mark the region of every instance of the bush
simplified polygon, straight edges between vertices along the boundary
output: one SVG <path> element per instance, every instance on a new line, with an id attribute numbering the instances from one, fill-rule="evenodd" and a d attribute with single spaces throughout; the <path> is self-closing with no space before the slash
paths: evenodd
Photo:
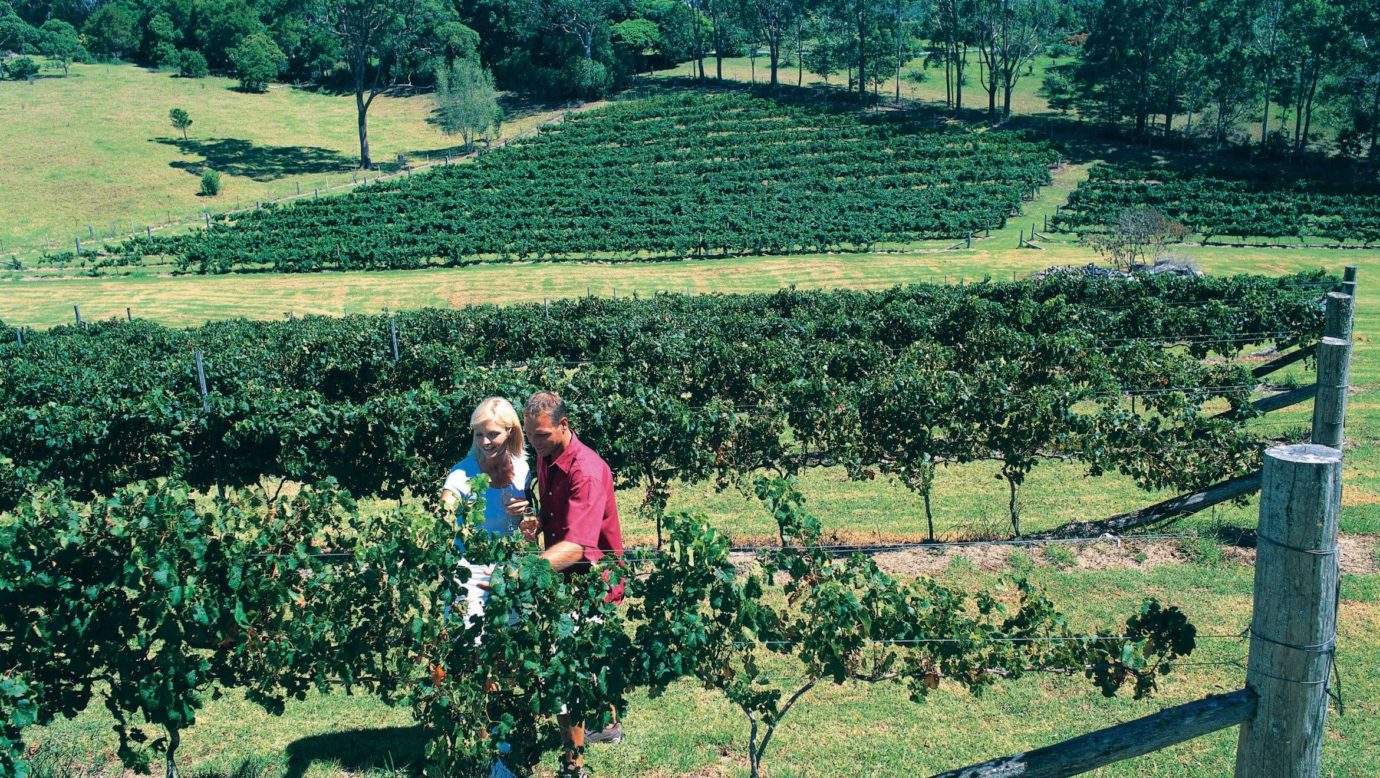
<path id="1" fill-rule="evenodd" d="M 168 71 L 178 69 L 180 62 L 180 56 L 178 51 L 172 43 L 163 41 L 158 43 L 153 52 L 153 59 L 159 70 Z"/>
<path id="2" fill-rule="evenodd" d="M 218 171 L 211 169 L 206 169 L 202 174 L 200 181 L 200 193 L 202 196 L 213 197 L 218 195 L 221 190 L 221 177 Z"/>
<path id="3" fill-rule="evenodd" d="M 34 60 L 28 57 L 20 57 L 5 64 L 4 71 L 7 78 L 14 80 L 27 80 L 36 76 L 39 71 L 39 66 Z"/>
<path id="4" fill-rule="evenodd" d="M 251 92 L 263 92 L 269 83 L 275 80 L 287 63 L 286 57 L 270 37 L 263 33 L 256 33 L 247 37 L 231 53 L 237 77 L 243 90 Z"/>
<path id="5" fill-rule="evenodd" d="M 193 50 L 180 51 L 178 63 L 179 75 L 184 78 L 203 78 L 210 74 L 207 60 L 200 52 Z"/>
<path id="6" fill-rule="evenodd" d="M 605 66 L 597 61 L 580 58 L 576 58 L 569 61 L 561 70 L 561 79 L 564 90 L 567 94 L 587 100 L 603 99 L 608 94 L 612 86 L 612 78 Z"/>

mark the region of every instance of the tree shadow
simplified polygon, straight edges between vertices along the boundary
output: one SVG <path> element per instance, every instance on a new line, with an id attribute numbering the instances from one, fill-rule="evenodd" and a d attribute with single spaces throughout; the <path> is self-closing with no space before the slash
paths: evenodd
<path id="1" fill-rule="evenodd" d="M 282 778 L 302 778 L 314 762 L 318 761 L 335 764 L 350 772 L 364 772 L 372 768 L 386 768 L 417 772 L 425 745 L 426 739 L 420 726 L 349 730 L 301 738 L 289 744 L 286 750 L 287 765 Z"/>
<path id="2" fill-rule="evenodd" d="M 163 137 L 150 139 L 154 142 L 175 147 L 184 155 L 201 157 L 201 161 L 179 160 L 171 162 L 169 166 L 197 175 L 210 168 L 229 175 L 244 177 L 263 182 L 291 176 L 348 172 L 357 166 L 356 160 L 331 149 L 303 146 L 259 146 L 249 141 L 231 138 L 189 139 Z"/>

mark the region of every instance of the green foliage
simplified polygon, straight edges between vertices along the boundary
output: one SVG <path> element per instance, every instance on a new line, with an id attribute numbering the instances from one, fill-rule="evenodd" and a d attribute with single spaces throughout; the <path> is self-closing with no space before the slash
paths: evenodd
<path id="1" fill-rule="evenodd" d="M 251 92 L 264 92 L 268 84 L 275 80 L 287 63 L 286 58 L 271 37 L 264 33 L 255 33 L 246 37 L 230 54 L 241 89 Z"/>
<path id="2" fill-rule="evenodd" d="M 181 55 L 174 44 L 166 41 L 163 41 L 158 43 L 153 52 L 153 58 L 160 70 L 169 71 L 178 69 L 181 59 Z"/>
<path id="3" fill-rule="evenodd" d="M 492 75 L 475 60 L 461 59 L 438 73 L 435 95 L 437 125 L 448 135 L 460 134 L 466 146 L 471 146 L 478 137 L 488 135 L 491 131 L 496 135 L 500 132 L 503 113 L 498 104 L 498 93 L 495 88 Z"/>
<path id="4" fill-rule="evenodd" d="M 6 77 L 12 80 L 27 80 L 35 77 L 39 72 L 39 65 L 29 57 L 20 57 L 9 61 L 4 64 L 4 72 Z"/>
<path id="5" fill-rule="evenodd" d="M 599 100 L 607 96 L 613 87 L 613 78 L 604 63 L 591 59 L 573 58 L 567 61 L 560 74 L 560 79 L 567 94 L 585 100 Z"/>
<path id="6" fill-rule="evenodd" d="M 1243 428 L 1253 380 L 1236 364 L 1203 364 L 1206 356 L 1232 357 L 1246 346 L 1296 334 L 1306 349 L 1321 333 L 1321 275 L 1281 278 L 1143 278 L 1132 282 L 1056 276 L 1040 281 L 947 287 L 921 285 L 869 293 L 784 291 L 762 295 L 563 300 L 550 304 L 398 313 L 399 359 L 393 361 L 388 318 L 359 316 L 279 322 L 228 322 L 175 331 L 145 321 L 97 323 L 80 330 L 63 327 L 0 344 L 0 454 L 39 481 L 61 480 L 76 494 L 104 494 L 134 480 L 176 476 L 201 489 L 258 484 L 264 476 L 311 483 L 333 476 L 354 493 L 398 497 L 411 485 L 432 480 L 434 463 L 463 456 L 465 441 L 452 434 L 482 398 L 495 395 L 519 401 L 537 388 L 557 389 L 573 404 L 582 435 L 606 456 L 624 485 L 644 485 L 653 513 L 674 480 L 733 482 L 758 469 L 796 472 L 821 448 L 860 477 L 877 468 L 894 472 L 919 493 L 926 487 L 929 466 L 984 460 L 1000 461 L 1004 478 L 1017 482 L 1048 456 L 1083 462 L 1092 476 L 1119 470 L 1147 489 L 1196 489 L 1258 467 L 1260 441 Z M 211 413 L 204 412 L 190 353 L 204 352 Z M 1206 402 L 1228 403 L 1237 412 L 1218 419 L 1200 413 Z M 1130 412 L 1127 391 L 1140 392 L 1138 413 Z"/>
<path id="7" fill-rule="evenodd" d="M 136 51 L 139 43 L 136 12 L 123 2 L 113 2 L 100 7 L 88 18 L 82 29 L 87 48 L 96 56 L 107 59 L 117 59 L 125 55 Z"/>
<path id="8" fill-rule="evenodd" d="M 208 168 L 203 171 L 200 180 L 200 185 L 199 194 L 203 196 L 212 197 L 219 195 L 222 186 L 221 175 L 218 171 Z"/>
<path id="9" fill-rule="evenodd" d="M 169 119 L 172 126 L 182 132 L 185 140 L 187 136 L 187 129 L 194 123 L 186 110 L 179 107 L 175 107 L 169 110 Z M 216 194 L 219 189 L 219 180 L 214 180 L 214 187 L 215 191 L 207 192 L 203 186 L 203 194 Z"/>
<path id="10" fill-rule="evenodd" d="M 184 78 L 203 78 L 209 75 L 209 67 L 206 59 L 200 52 L 193 50 L 182 50 L 178 56 L 178 67 L 179 75 Z"/>

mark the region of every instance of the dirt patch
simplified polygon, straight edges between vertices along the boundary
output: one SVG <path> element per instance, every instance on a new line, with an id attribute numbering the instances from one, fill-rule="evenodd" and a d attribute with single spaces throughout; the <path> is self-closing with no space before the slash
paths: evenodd
<path id="1" fill-rule="evenodd" d="M 1101 540 L 1085 543 L 1071 543 L 1015 545 L 983 545 L 907 548 L 880 551 L 871 555 L 883 571 L 901 577 L 936 576 L 950 568 L 958 559 L 979 570 L 995 572 L 1013 568 L 1013 554 L 1022 560 L 1016 564 L 1029 564 L 1035 567 L 1092 571 L 1124 569 L 1148 569 L 1164 565 L 1189 563 L 1194 559 L 1179 539 L 1140 541 L 1130 538 Z M 1357 575 L 1380 574 L 1380 537 L 1363 535 L 1345 535 L 1338 540 L 1343 573 Z M 1222 546 L 1223 560 L 1233 564 L 1254 565 L 1256 552 L 1249 534 L 1238 543 Z M 735 563 L 741 566 L 752 565 L 751 554 L 736 554 Z"/>

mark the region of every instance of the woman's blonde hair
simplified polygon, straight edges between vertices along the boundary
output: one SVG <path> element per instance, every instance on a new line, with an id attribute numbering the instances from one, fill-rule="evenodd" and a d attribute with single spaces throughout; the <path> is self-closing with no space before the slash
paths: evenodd
<path id="1" fill-rule="evenodd" d="M 511 457 L 521 460 L 526 458 L 524 437 L 520 420 L 513 405 L 506 399 L 499 397 L 489 397 L 482 401 L 473 412 L 470 419 L 471 431 L 479 424 L 486 421 L 496 422 L 509 433 L 504 447 Z M 477 444 L 472 441 L 470 452 L 476 462 L 482 461 L 483 455 Z"/>

